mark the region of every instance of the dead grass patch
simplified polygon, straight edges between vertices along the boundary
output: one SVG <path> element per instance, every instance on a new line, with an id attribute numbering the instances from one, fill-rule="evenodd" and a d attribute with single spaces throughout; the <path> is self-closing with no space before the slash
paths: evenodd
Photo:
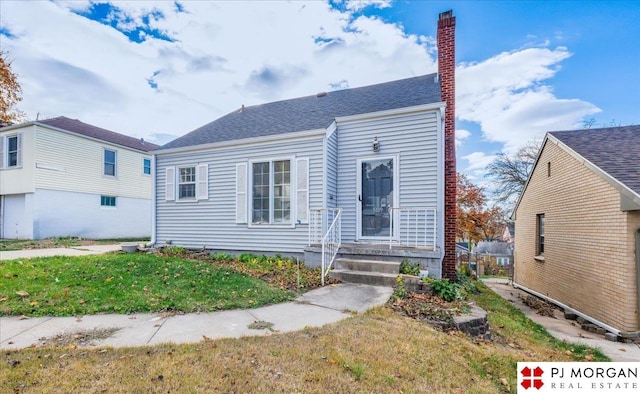
<path id="1" fill-rule="evenodd" d="M 95 346 L 97 342 L 111 337 L 115 332 L 119 331 L 119 328 L 94 328 L 94 329 L 78 331 L 77 332 L 60 334 L 50 338 L 42 338 L 40 346 L 49 346 L 60 347 L 73 345 L 78 346 Z"/>
<path id="2" fill-rule="evenodd" d="M 295 393 L 334 392 L 430 392 L 463 393 L 516 392 L 516 361 L 569 361 L 575 359 L 560 349 L 523 342 L 517 347 L 504 346 L 500 343 L 472 342 L 463 334 L 440 332 L 423 323 L 401 315 L 387 308 L 377 309 L 322 328 L 307 329 L 294 333 L 238 339 L 208 340 L 192 345 L 163 345 L 154 347 L 89 349 L 72 347 L 32 349 L 2 352 L 0 382 L 4 382 L 3 392 L 29 393 L 38 392 L 62 393 L 73 392 L 145 393 L 188 392 L 280 392 Z"/>

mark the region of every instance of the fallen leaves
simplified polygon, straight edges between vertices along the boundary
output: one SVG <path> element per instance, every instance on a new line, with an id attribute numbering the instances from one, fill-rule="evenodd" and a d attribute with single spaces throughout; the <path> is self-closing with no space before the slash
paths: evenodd
<path id="1" fill-rule="evenodd" d="M 21 297 L 25 297 L 29 296 L 29 293 L 23 290 L 18 291 L 14 292 Z"/>

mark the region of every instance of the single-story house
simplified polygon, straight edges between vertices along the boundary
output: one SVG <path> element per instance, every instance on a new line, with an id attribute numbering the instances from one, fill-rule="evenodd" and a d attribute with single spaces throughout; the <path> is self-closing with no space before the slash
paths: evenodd
<path id="1" fill-rule="evenodd" d="M 157 145 L 62 116 L 50 119 L 41 120 L 0 128 L 0 238 L 15 239 L 40 239 L 49 237 L 76 236 L 95 239 L 112 238 L 149 237 L 151 233 L 152 169 L 152 156 L 149 151 L 155 149 Z"/>
<path id="2" fill-rule="evenodd" d="M 622 336 L 637 336 L 640 332 L 640 290 L 640 125 L 624 127 L 548 132 L 515 211 L 516 228 L 514 284 L 567 309 L 615 334 Z"/>
<path id="3" fill-rule="evenodd" d="M 267 252 L 301 256 L 307 246 L 321 243 L 336 253 L 341 244 L 392 245 L 403 243 L 432 251 L 429 270 L 433 275 L 455 277 L 455 227 L 452 233 L 448 226 L 455 225 L 454 52 L 455 17 L 449 12 L 441 14 L 438 24 L 439 72 L 375 85 L 320 93 L 309 96 L 251 106 L 244 106 L 173 141 L 154 151 L 156 170 L 152 237 L 154 243 L 215 250 Z"/>

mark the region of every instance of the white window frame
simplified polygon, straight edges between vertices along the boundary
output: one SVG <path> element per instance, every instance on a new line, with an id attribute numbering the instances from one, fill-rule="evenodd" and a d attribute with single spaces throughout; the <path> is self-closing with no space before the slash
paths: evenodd
<path id="1" fill-rule="evenodd" d="M 118 154 L 117 150 L 113 149 L 111 149 L 103 148 L 103 152 L 102 169 L 102 175 L 108 177 L 117 177 L 118 173 L 117 168 L 117 158 Z M 112 163 L 107 163 L 106 156 L 106 152 L 113 152 L 114 154 L 113 171 L 113 175 L 109 174 L 106 173 L 106 165 Z"/>
<path id="2" fill-rule="evenodd" d="M 22 168 L 22 153 L 23 155 L 22 145 L 23 133 L 14 133 L 0 138 L 0 168 L 9 169 L 15 169 Z M 16 165 L 9 165 L 9 159 L 10 155 L 9 146 L 9 139 L 13 139 L 11 138 L 16 138 L 16 150 L 11 152 L 13 152 L 16 154 Z"/>
<path id="3" fill-rule="evenodd" d="M 248 202 L 247 219 L 248 227 L 278 227 L 295 228 L 295 218 L 296 214 L 295 197 L 295 184 L 296 163 L 295 156 L 280 156 L 276 157 L 272 157 L 253 159 L 249 160 L 247 171 L 248 175 L 247 186 Z M 269 223 L 253 223 L 253 165 L 257 163 L 269 162 Z M 289 222 L 274 223 L 274 162 L 279 161 L 285 161 L 289 160 L 289 172 L 290 176 L 289 183 L 289 199 L 290 203 L 289 212 Z"/>
<path id="4" fill-rule="evenodd" d="M 143 169 L 142 174 L 146 176 L 151 176 L 152 162 L 151 158 L 145 157 L 143 157 Z M 145 164 L 147 160 L 149 163 L 149 167 L 148 165 L 149 171 L 149 173 L 146 173 L 145 171 L 147 167 Z"/>
<path id="5" fill-rule="evenodd" d="M 100 204 L 101 208 L 107 208 L 112 209 L 116 208 L 118 204 L 117 201 L 117 196 L 101 195 L 100 198 L 101 199 Z M 108 198 L 112 198 L 114 203 L 114 205 L 104 205 L 102 200 Z"/>
<path id="6" fill-rule="evenodd" d="M 198 167 L 197 163 L 192 165 L 187 165 L 177 166 L 175 174 L 176 178 L 176 183 L 175 181 L 176 189 L 176 201 L 186 201 L 190 202 L 197 201 L 198 189 L 197 191 L 198 181 Z M 187 197 L 180 197 L 180 185 L 193 184 L 194 188 L 194 195 Z M 181 182 L 181 170 L 188 168 L 193 168 L 193 182 Z"/>

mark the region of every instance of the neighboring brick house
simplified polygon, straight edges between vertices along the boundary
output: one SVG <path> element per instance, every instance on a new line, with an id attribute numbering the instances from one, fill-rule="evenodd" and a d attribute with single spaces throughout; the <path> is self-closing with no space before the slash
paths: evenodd
<path id="1" fill-rule="evenodd" d="M 147 152 L 154 149 L 157 145 L 61 116 L 50 119 L 29 122 L 0 129 L 0 238 L 17 239 L 38 239 L 61 236 L 77 236 L 89 238 L 110 238 L 149 237 L 151 232 L 152 183 L 153 169 L 152 156 Z"/>
<path id="2" fill-rule="evenodd" d="M 515 209 L 516 228 L 514 285 L 547 299 L 620 336 L 636 336 L 640 334 L 639 309 L 640 241 L 640 125 L 610 128 L 551 132 L 547 134 L 531 174 Z"/>

